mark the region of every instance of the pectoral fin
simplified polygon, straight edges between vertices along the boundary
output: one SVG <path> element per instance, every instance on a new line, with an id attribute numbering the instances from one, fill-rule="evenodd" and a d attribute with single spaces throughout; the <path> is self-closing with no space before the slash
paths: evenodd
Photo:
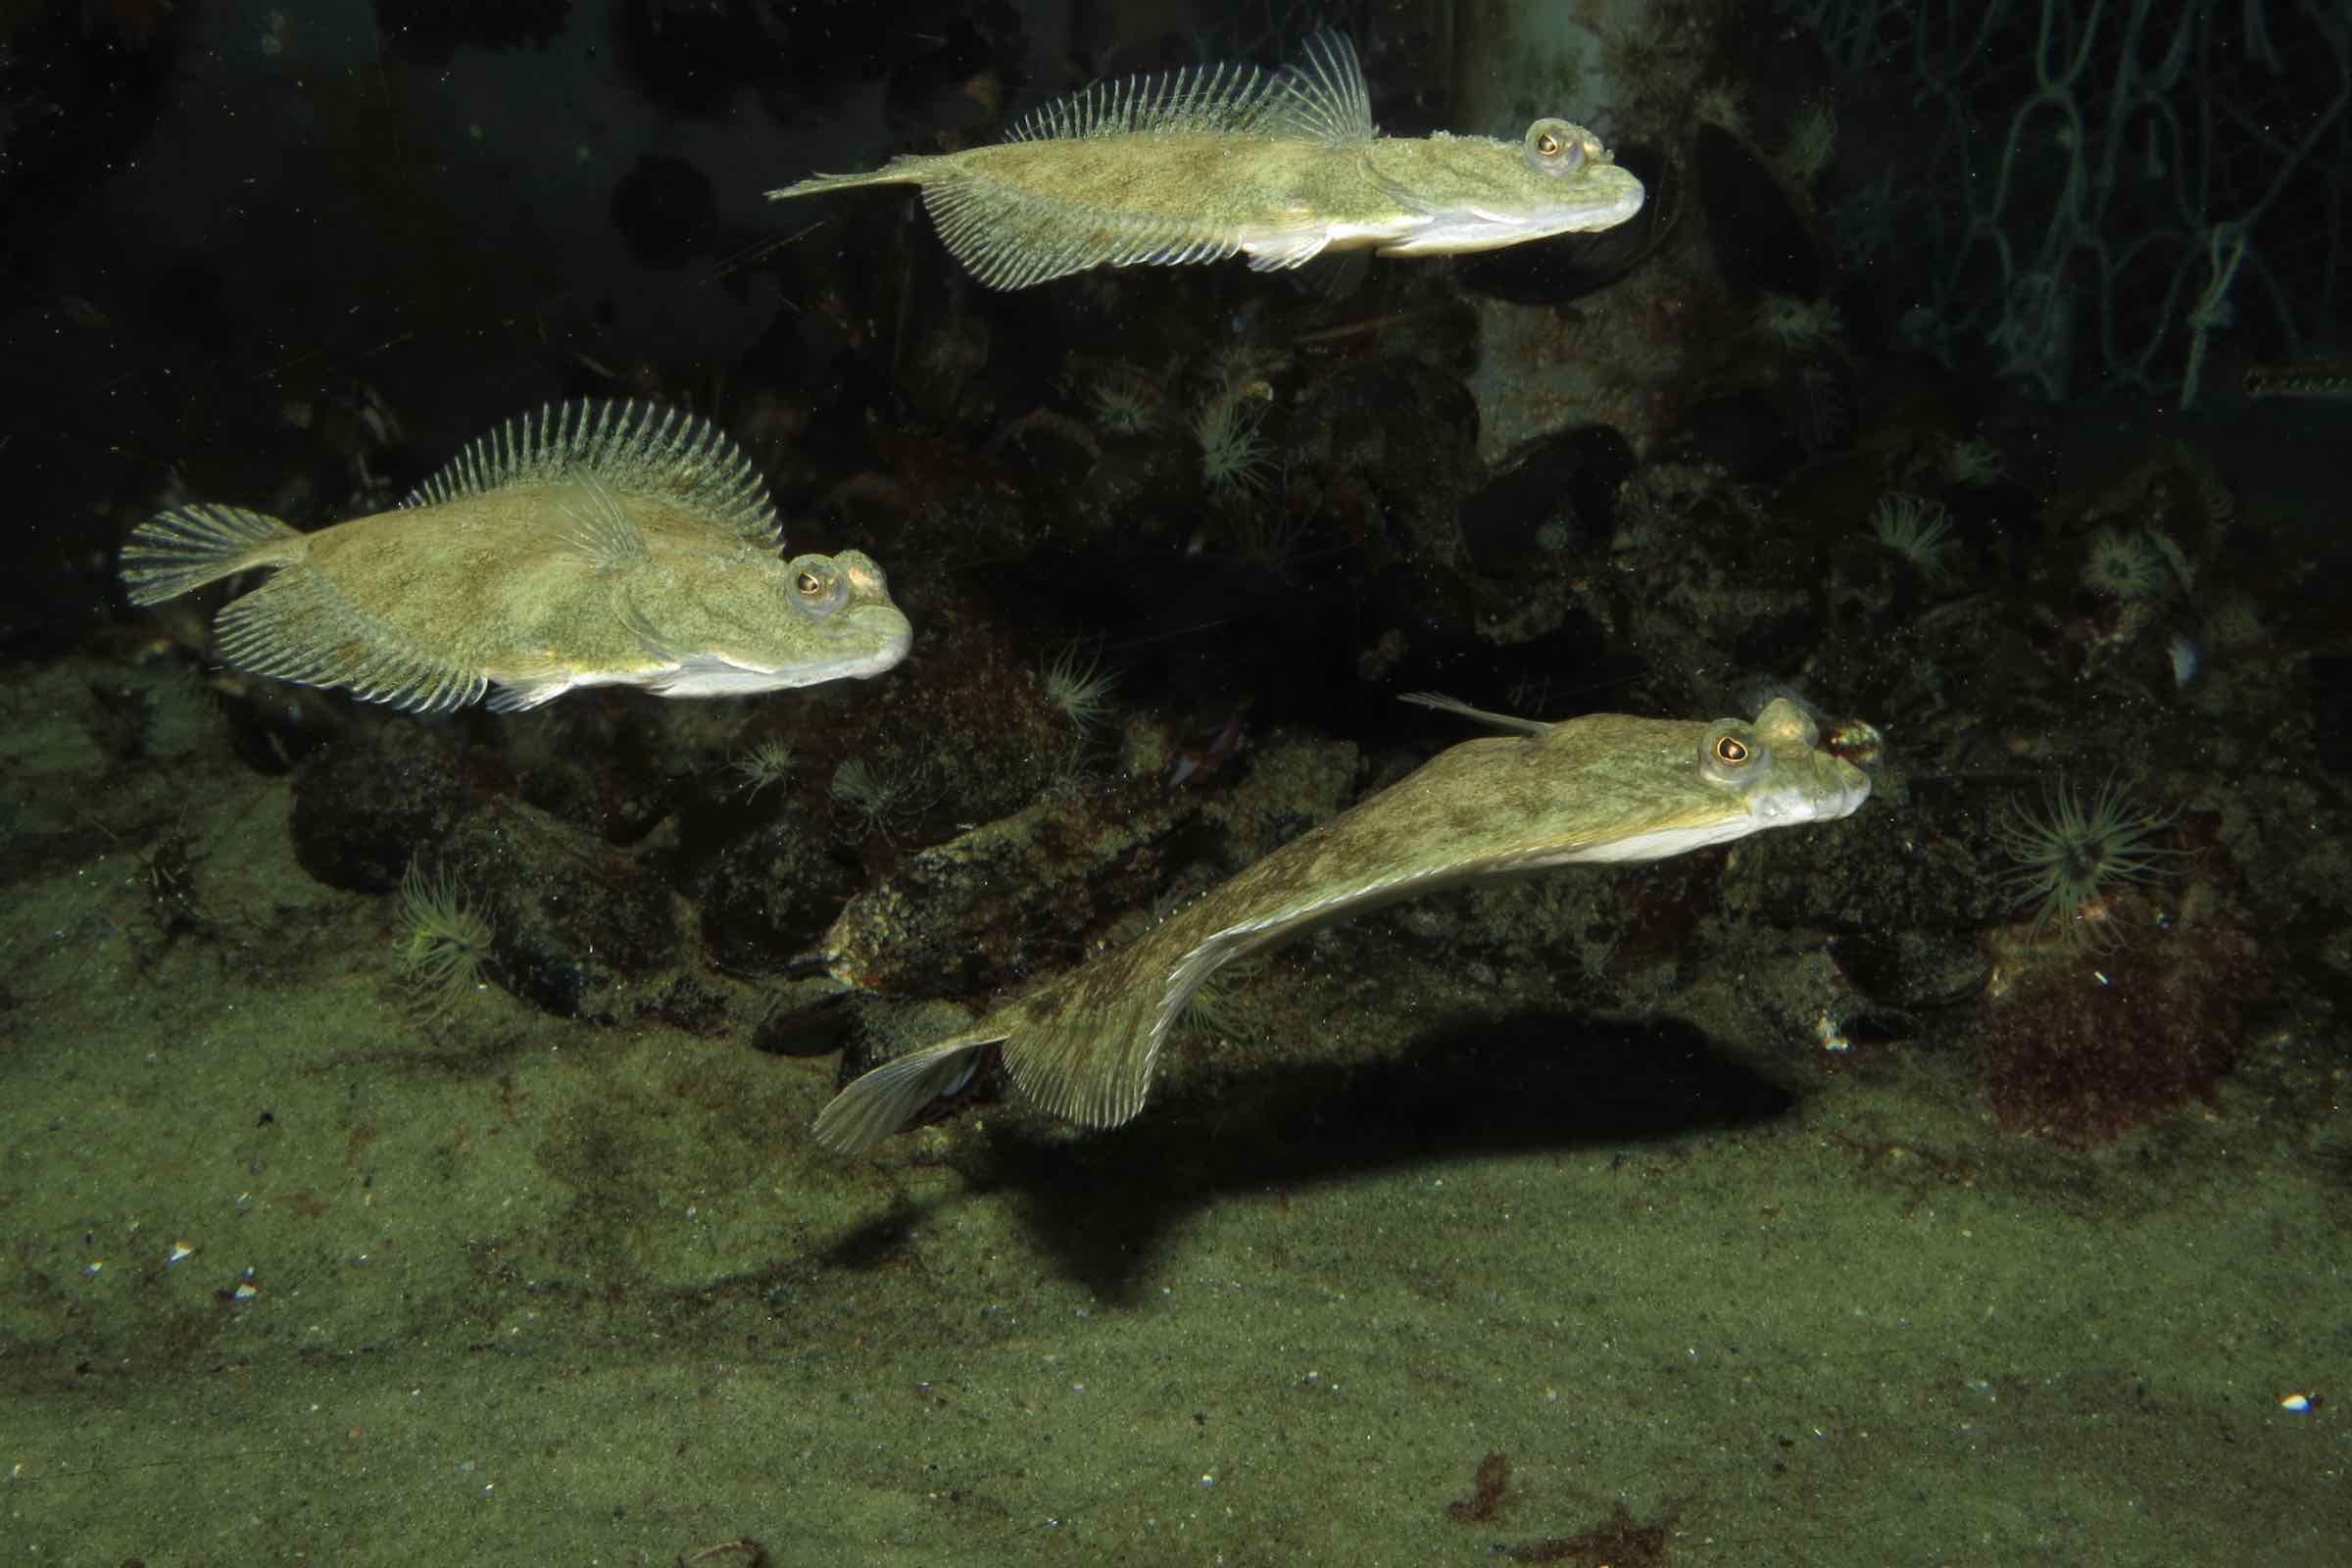
<path id="1" fill-rule="evenodd" d="M 1267 239 L 1249 242 L 1243 248 L 1249 254 L 1250 270 L 1263 271 L 1298 269 L 1323 253 L 1330 241 L 1329 229 L 1317 227 Z"/>
<path id="2" fill-rule="evenodd" d="M 619 495 L 592 470 L 583 466 L 574 469 L 555 495 L 555 504 L 566 520 L 564 544 L 600 573 L 617 572 L 648 562 L 651 553 L 643 532 L 627 514 Z"/>

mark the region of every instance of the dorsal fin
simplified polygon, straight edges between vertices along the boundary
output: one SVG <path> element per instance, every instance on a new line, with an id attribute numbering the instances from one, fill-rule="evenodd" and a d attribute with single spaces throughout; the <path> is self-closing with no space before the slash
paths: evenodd
<path id="1" fill-rule="evenodd" d="M 1368 88 L 1356 55 L 1346 33 L 1321 29 L 1305 40 L 1299 61 L 1286 68 L 1277 79 L 1277 93 L 1267 109 L 1289 133 L 1334 143 L 1373 138 L 1379 133 L 1371 116 Z"/>
<path id="2" fill-rule="evenodd" d="M 1370 118 L 1368 91 L 1352 47 L 1344 34 L 1322 31 L 1307 39 L 1301 61 L 1271 74 L 1251 65 L 1220 64 L 1102 81 L 1036 109 L 1009 127 L 1004 139 L 1014 142 L 1149 133 L 1213 133 L 1308 138 L 1336 142 L 1368 138 L 1378 133 Z"/>
<path id="3" fill-rule="evenodd" d="M 1099 82 L 1041 106 L 1007 128 L 1005 141 L 1067 139 L 1152 132 L 1249 133 L 1262 115 L 1280 80 L 1255 67 L 1219 64 Z"/>
<path id="4" fill-rule="evenodd" d="M 761 475 L 734 440 L 712 422 L 690 411 L 630 400 L 581 400 L 550 405 L 514 418 L 470 443 L 454 460 L 403 498 L 403 508 L 430 506 L 518 485 L 556 483 L 587 473 L 614 492 L 666 496 L 754 542 L 771 547 L 781 544 L 781 525 Z"/>

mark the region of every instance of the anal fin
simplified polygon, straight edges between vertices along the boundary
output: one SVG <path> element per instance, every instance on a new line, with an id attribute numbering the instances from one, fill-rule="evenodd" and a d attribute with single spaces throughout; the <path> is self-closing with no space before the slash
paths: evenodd
<path id="1" fill-rule="evenodd" d="M 1241 250 L 1241 240 L 1229 227 L 1195 220 L 1134 214 L 1039 198 L 990 177 L 956 172 L 925 183 L 922 198 L 944 244 L 959 263 L 989 286 L 1002 289 L 1024 288 L 1102 266 L 1174 265 L 1224 260 Z"/>
<path id="2" fill-rule="evenodd" d="M 315 686 L 346 688 L 362 699 L 416 711 L 447 711 L 478 700 L 487 685 L 486 676 L 427 650 L 409 634 L 362 612 L 316 567 L 299 562 L 224 609 L 215 622 L 221 657 L 236 666 L 260 674 Z"/>

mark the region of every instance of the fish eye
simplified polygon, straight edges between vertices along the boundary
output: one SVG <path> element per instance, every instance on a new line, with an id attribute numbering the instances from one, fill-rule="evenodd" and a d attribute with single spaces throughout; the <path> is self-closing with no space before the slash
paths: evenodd
<path id="1" fill-rule="evenodd" d="M 800 558 L 787 564 L 792 595 L 805 611 L 817 614 L 830 613 L 846 603 L 849 591 L 846 578 L 832 562 L 825 557 L 812 555 Z"/>
<path id="2" fill-rule="evenodd" d="M 1572 173 L 1582 167 L 1590 153 L 1598 152 L 1589 135 L 1567 122 L 1553 119 L 1536 121 L 1529 128 L 1525 141 L 1525 156 L 1531 169 L 1550 175 Z"/>
<path id="3" fill-rule="evenodd" d="M 1713 784 L 1746 790 L 1769 768 L 1771 752 L 1768 741 L 1754 726 L 1728 718 L 1710 727 L 1698 744 L 1696 760 L 1700 775 Z"/>

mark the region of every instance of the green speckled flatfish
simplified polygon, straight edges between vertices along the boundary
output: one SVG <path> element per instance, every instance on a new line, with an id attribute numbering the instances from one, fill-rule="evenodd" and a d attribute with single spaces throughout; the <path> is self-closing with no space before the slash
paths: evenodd
<path id="1" fill-rule="evenodd" d="M 624 400 L 551 405 L 481 437 L 392 510 L 305 533 L 261 513 L 211 504 L 176 507 L 139 525 L 122 551 L 122 574 L 132 603 L 149 606 L 250 569 L 274 569 L 270 581 L 226 605 L 215 622 L 220 657 L 256 674 L 328 687 L 419 712 L 455 710 L 485 696 L 494 710 L 528 710 L 577 687 L 625 684 L 667 697 L 733 696 L 883 672 L 905 658 L 911 635 L 877 564 L 857 551 L 779 560 L 780 524 L 760 473 L 726 433 L 688 411 Z"/>
<path id="2" fill-rule="evenodd" d="M 969 271 L 994 288 L 1022 288 L 1097 267 L 1184 264 L 1247 255 L 1253 270 L 1293 269 L 1325 252 L 1371 248 L 1384 257 L 1476 252 L 1567 232 L 1608 229 L 1638 213 L 1644 191 L 1590 131 L 1557 119 L 1537 120 L 1517 145 L 1481 136 L 1385 137 L 1378 132 L 1355 51 L 1344 35 L 1325 32 L 1308 39 L 1301 62 L 1275 73 L 1229 64 L 1099 84 L 1042 108 L 1014 125 L 1004 142 L 946 155 L 900 155 L 875 172 L 814 176 L 767 193 L 774 200 L 872 184 L 914 183 L 947 247 Z"/>
<path id="3" fill-rule="evenodd" d="M 848 1154 L 864 1151 L 962 1086 L 987 1049 L 998 1045 L 1016 1088 L 1049 1112 L 1091 1126 L 1117 1126 L 1143 1108 L 1160 1049 L 1193 995 L 1218 967 L 1353 912 L 1472 881 L 1570 864 L 1651 861 L 1768 830 L 1845 817 L 1869 797 L 1868 776 L 1823 748 L 1812 716 L 1787 698 L 1770 702 L 1755 720 L 1680 721 L 1596 713 L 1549 724 L 1486 712 L 1420 693 L 1406 699 L 1517 732 L 1456 744 L 1396 783 L 1264 857 L 1130 945 L 1038 987 L 955 1037 L 890 1061 L 851 1083 L 820 1113 L 813 1132 L 819 1144 Z"/>

